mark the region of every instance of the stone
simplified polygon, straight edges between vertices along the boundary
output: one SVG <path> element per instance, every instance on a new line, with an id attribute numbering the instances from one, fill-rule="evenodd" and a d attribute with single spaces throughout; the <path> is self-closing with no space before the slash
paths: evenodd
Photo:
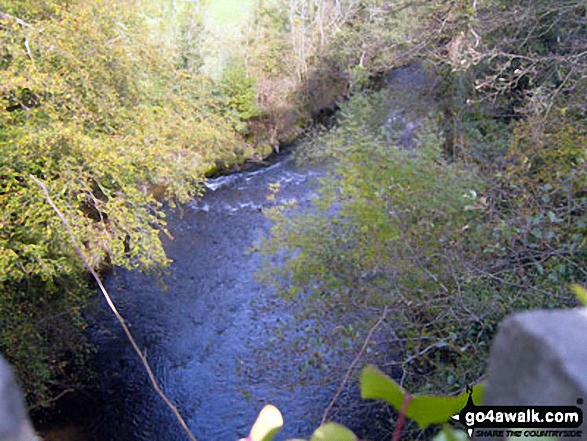
<path id="1" fill-rule="evenodd" d="M 587 439 L 587 425 L 585 421 L 587 414 L 587 307 L 567 310 L 541 310 L 518 313 L 505 319 L 501 324 L 492 346 L 483 401 L 484 405 L 548 405 L 578 406 L 583 412 L 584 419 L 581 429 L 584 435 L 579 439 Z"/>
<path id="2" fill-rule="evenodd" d="M 38 441 L 39 439 L 35 434 L 26 411 L 23 395 L 18 384 L 15 376 L 11 368 L 5 360 L 0 355 L 0 441 Z"/>

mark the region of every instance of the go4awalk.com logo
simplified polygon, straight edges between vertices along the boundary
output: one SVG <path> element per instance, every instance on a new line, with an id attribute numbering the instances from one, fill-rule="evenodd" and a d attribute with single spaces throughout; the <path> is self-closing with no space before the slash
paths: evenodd
<path id="1" fill-rule="evenodd" d="M 577 406 L 478 406 L 473 403 L 472 394 L 470 391 L 466 406 L 456 415 L 451 417 L 465 426 L 470 438 L 474 434 L 476 438 L 511 438 L 522 437 L 526 438 L 543 437 L 566 438 L 582 439 L 582 431 L 578 429 L 583 424 L 583 413 L 581 408 Z M 582 405 L 584 400 L 578 399 L 577 404 Z"/>

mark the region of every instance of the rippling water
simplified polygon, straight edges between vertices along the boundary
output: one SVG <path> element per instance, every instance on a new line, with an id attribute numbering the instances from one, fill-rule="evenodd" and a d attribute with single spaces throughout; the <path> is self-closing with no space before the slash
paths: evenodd
<path id="1" fill-rule="evenodd" d="M 302 209 L 310 209 L 324 167 L 298 167 L 287 154 L 274 165 L 251 172 L 221 177 L 207 182 L 208 191 L 204 197 L 187 205 L 182 212 L 168 212 L 168 227 L 173 239 L 163 238 L 168 256 L 173 260 L 168 274 L 161 279 L 119 269 L 106 279 L 106 285 L 148 359 L 164 391 L 177 406 L 194 434 L 200 441 L 219 440 L 235 441 L 247 435 L 259 411 L 268 403 L 276 405 L 283 413 L 286 427 L 278 439 L 310 436 L 331 399 L 352 354 L 340 355 L 335 348 L 322 348 L 324 357 L 337 359 L 338 367 L 331 370 L 314 368 L 301 361 L 293 349 L 300 340 L 312 345 L 312 322 L 296 322 L 291 306 L 255 279 L 254 274 L 261 264 L 261 255 L 251 251 L 272 226 L 262 210 L 272 205 L 270 184 L 280 183 L 277 202 L 297 202 Z M 90 333 L 97 347 L 93 367 L 98 373 L 96 394 L 91 405 L 72 410 L 88 434 L 87 441 L 185 440 L 186 436 L 173 416 L 153 390 L 140 362 L 105 303 L 102 299 L 89 311 Z M 399 101 L 391 104 L 388 123 L 391 130 L 400 123 L 399 142 L 409 146 L 414 129 L 421 120 L 401 112 L 422 100 L 414 86 L 425 87 L 429 81 L 418 67 L 395 70 L 387 77 L 387 84 L 398 91 Z M 344 406 L 359 401 L 358 392 L 350 388 L 339 400 Z M 389 415 L 379 407 L 378 420 L 389 425 Z M 364 433 L 382 433 L 372 423 Z M 360 419 L 354 407 L 349 414 L 355 422 Z"/>
<path id="2" fill-rule="evenodd" d="M 261 256 L 249 251 L 271 227 L 261 210 L 275 203 L 268 200 L 270 183 L 280 183 L 278 202 L 295 201 L 302 206 L 309 205 L 315 194 L 317 180 L 324 173 L 322 168 L 298 168 L 288 156 L 268 168 L 242 174 L 222 177 L 208 182 L 208 192 L 203 198 L 188 205 L 182 215 L 173 212 L 168 215 L 168 227 L 174 239 L 165 239 L 165 248 L 173 263 L 163 280 L 119 269 L 107 279 L 107 286 L 148 358 L 165 392 L 177 405 L 196 437 L 201 440 L 236 440 L 246 435 L 263 405 L 269 402 L 279 407 L 286 422 L 285 436 L 309 436 L 318 423 L 322 413 L 332 395 L 330 387 L 318 388 L 313 381 L 300 382 L 295 369 L 295 354 L 288 353 L 261 356 L 282 323 L 293 320 L 289 305 L 278 299 L 274 292 L 254 279 L 254 274 L 261 262 Z M 93 436 L 101 441 L 120 440 L 184 440 L 185 436 L 167 408 L 151 389 L 145 373 L 118 325 L 104 305 L 97 305 L 93 320 L 96 324 L 91 331 L 98 350 L 94 361 L 99 373 L 100 404 L 90 411 Z M 286 358 L 293 372 L 282 372 L 279 361 Z"/>

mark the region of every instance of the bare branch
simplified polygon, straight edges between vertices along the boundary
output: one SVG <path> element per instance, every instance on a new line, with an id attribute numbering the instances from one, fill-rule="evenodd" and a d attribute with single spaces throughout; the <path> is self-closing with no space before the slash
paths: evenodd
<path id="1" fill-rule="evenodd" d="M 358 354 L 353 361 L 349 367 L 342 381 L 333 398 L 326 409 L 321 420 L 321 424 L 325 423 L 329 413 L 336 402 L 340 396 L 353 371 L 364 352 L 374 332 L 381 324 L 385 319 L 387 315 L 387 307 L 385 307 L 382 315 L 369 331 L 365 339 L 362 347 Z"/>
<path id="2" fill-rule="evenodd" d="M 64 390 L 56 396 L 52 398 L 42 402 L 36 404 L 27 408 L 29 412 L 37 408 L 42 407 L 46 407 L 53 403 L 57 401 L 67 394 L 70 393 L 74 392 L 74 389 L 70 388 Z"/>
<path id="3" fill-rule="evenodd" d="M 6 20 L 11 20 L 22 26 L 34 29 L 34 26 L 17 17 L 2 11 L 0 11 L 0 18 Z"/>
<path id="4" fill-rule="evenodd" d="M 140 349 L 125 321 L 118 311 L 100 278 L 79 247 L 68 221 L 60 210 L 54 203 L 45 184 L 31 174 L 30 177 L 42 190 L 46 199 L 63 223 L 72 242 L 72 246 L 82 261 L 87 270 L 91 273 L 98 285 L 110 308 L 118 320 L 133 348 L 139 357 L 148 375 L 154 389 L 174 414 L 176 418 L 184 430 L 190 441 L 197 441 L 191 432 L 183 418 L 176 407 L 165 394 L 160 387 L 155 377 L 145 355 Z"/>

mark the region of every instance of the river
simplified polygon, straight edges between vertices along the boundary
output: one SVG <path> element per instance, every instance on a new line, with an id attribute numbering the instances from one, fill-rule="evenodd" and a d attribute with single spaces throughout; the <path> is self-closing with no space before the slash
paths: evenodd
<path id="1" fill-rule="evenodd" d="M 273 353 L 269 343 L 279 335 L 281 324 L 293 321 L 292 308 L 253 276 L 261 264 L 261 255 L 250 251 L 269 230 L 270 224 L 262 210 L 275 203 L 268 199 L 272 182 L 281 184 L 277 202 L 296 201 L 302 208 L 310 205 L 324 168 L 298 167 L 289 155 L 284 155 L 272 166 L 247 173 L 227 176 L 209 181 L 207 193 L 202 199 L 191 203 L 180 212 L 168 212 L 168 229 L 174 239 L 164 239 L 166 252 L 173 262 L 163 279 L 117 268 L 106 280 L 108 289 L 147 357 L 164 391 L 178 407 L 195 435 L 199 440 L 236 440 L 246 435 L 262 406 L 271 402 L 282 411 L 286 424 L 284 436 L 309 436 L 317 426 L 339 376 L 332 377 L 332 385 L 305 372 L 300 382 L 303 366 L 296 370 L 296 360 L 292 353 Z M 122 440 L 184 440 L 185 435 L 169 410 L 152 390 L 136 354 L 132 350 L 118 324 L 110 314 L 103 300 L 93 308 L 91 335 L 97 347 L 93 365 L 99 374 L 97 403 L 81 415 L 92 439 L 99 441 Z M 295 331 L 275 348 L 281 351 L 301 336 Z"/>
<path id="2" fill-rule="evenodd" d="M 296 316 L 292 306 L 254 277 L 262 262 L 262 256 L 254 251 L 262 237 L 268 234 L 271 224 L 263 211 L 276 203 L 296 202 L 302 210 L 310 210 L 326 166 L 298 166 L 290 153 L 275 156 L 271 166 L 209 180 L 206 194 L 181 209 L 167 211 L 168 229 L 173 238 L 163 237 L 165 249 L 172 262 L 166 275 L 161 278 L 117 268 L 106 278 L 106 286 L 148 359 L 163 390 L 177 406 L 195 436 L 201 441 L 234 441 L 246 436 L 258 413 L 267 402 L 276 405 L 284 415 L 285 427 L 278 439 L 309 437 L 319 422 L 355 354 L 337 348 L 320 346 L 313 323 Z M 88 320 L 92 325 L 88 332 L 97 348 L 92 363 L 96 373 L 95 387 L 89 400 L 63 408 L 65 425 L 64 431 L 75 430 L 70 439 L 87 441 L 185 440 L 186 436 L 168 408 L 153 390 L 139 360 L 103 299 L 98 297 L 88 311 Z M 421 119 L 405 114 L 405 110 L 425 101 L 415 87 L 426 88 L 430 81 L 419 67 L 398 69 L 387 76 L 386 84 L 400 96 L 400 101 L 390 104 L 388 124 L 395 127 L 401 119 L 399 142 L 408 143 Z M 381 434 L 380 423 L 389 431 L 390 415 L 385 407 L 361 404 L 356 386 L 345 389 L 338 403 L 337 420 L 360 428 L 360 435 L 374 437 Z M 308 351 L 319 351 L 323 363 L 308 363 Z M 271 184 L 280 185 L 276 201 L 271 201 Z M 380 347 L 378 353 L 391 353 L 390 347 Z M 66 440 L 65 435 L 48 439 Z"/>

